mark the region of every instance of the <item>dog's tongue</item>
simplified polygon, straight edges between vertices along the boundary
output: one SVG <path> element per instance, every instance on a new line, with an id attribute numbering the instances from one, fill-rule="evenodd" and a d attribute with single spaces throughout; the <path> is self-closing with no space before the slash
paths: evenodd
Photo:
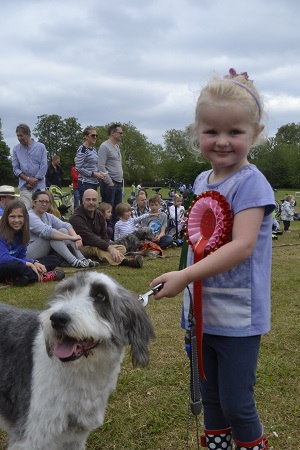
<path id="1" fill-rule="evenodd" d="M 69 340 L 65 340 L 61 343 L 57 342 L 55 345 L 54 350 L 54 355 L 58 357 L 59 358 L 67 358 L 71 356 L 75 353 L 76 354 L 81 351 L 82 351 L 82 346 L 74 339 L 67 339 Z"/>

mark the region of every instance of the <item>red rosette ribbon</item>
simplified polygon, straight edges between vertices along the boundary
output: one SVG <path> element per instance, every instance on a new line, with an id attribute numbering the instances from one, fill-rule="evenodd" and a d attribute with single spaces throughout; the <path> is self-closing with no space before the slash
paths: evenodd
<path id="1" fill-rule="evenodd" d="M 233 221 L 232 214 L 229 203 L 226 201 L 226 197 L 215 191 L 205 191 L 194 200 L 187 215 L 186 231 L 187 241 L 194 253 L 194 263 L 196 263 L 215 250 L 230 241 Z M 199 373 L 202 379 L 205 379 L 202 356 L 203 317 L 202 314 L 202 280 L 194 281 L 193 297 L 194 315 L 196 323 L 196 329 L 198 364 Z"/>

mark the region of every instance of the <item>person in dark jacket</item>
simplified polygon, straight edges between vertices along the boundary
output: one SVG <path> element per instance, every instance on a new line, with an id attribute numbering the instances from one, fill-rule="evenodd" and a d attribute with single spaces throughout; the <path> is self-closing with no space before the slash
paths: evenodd
<path id="1" fill-rule="evenodd" d="M 126 249 L 124 245 L 111 244 L 110 240 L 107 234 L 106 227 L 106 222 L 104 216 L 98 208 L 98 193 L 93 189 L 88 189 L 83 193 L 82 204 L 77 207 L 69 221 L 77 234 L 79 231 L 82 238 L 83 245 L 81 251 L 85 257 L 96 257 L 101 261 L 105 261 L 112 265 L 125 265 L 130 267 L 141 268 L 143 264 L 143 260 L 141 255 L 138 255 L 132 260 L 125 258 Z"/>
<path id="2" fill-rule="evenodd" d="M 49 187 L 52 185 L 57 185 L 60 189 L 62 186 L 62 180 L 64 173 L 64 172 L 60 165 L 60 158 L 57 154 L 52 157 L 52 161 L 51 163 L 48 167 L 46 175 L 46 186 Z"/>

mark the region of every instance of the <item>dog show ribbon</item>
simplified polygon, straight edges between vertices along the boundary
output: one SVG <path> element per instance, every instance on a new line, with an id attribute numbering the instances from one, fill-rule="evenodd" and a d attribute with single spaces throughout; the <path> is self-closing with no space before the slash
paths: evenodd
<path id="1" fill-rule="evenodd" d="M 232 212 L 226 198 L 217 191 L 206 191 L 196 197 L 189 209 L 187 214 L 186 231 L 187 241 L 191 248 L 194 254 L 194 264 L 198 262 L 224 244 L 230 241 L 233 221 Z M 202 351 L 203 327 L 202 302 L 202 280 L 198 280 L 193 283 L 193 305 L 196 328 L 198 367 L 199 373 L 202 379 L 206 380 L 203 366 Z"/>

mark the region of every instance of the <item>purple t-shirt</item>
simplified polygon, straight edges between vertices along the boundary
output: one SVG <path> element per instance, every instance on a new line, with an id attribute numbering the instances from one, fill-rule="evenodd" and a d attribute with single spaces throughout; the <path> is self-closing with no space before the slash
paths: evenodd
<path id="1" fill-rule="evenodd" d="M 240 211 L 251 208 L 265 206 L 265 212 L 254 250 L 250 257 L 237 266 L 223 273 L 208 278 L 202 281 L 202 296 L 204 333 L 226 336 L 239 337 L 264 334 L 270 330 L 270 286 L 272 247 L 272 212 L 275 208 L 274 193 L 266 178 L 255 166 L 250 164 L 242 168 L 217 184 L 208 184 L 208 179 L 211 171 L 202 172 L 195 180 L 193 191 L 197 196 L 208 190 L 216 190 L 226 197 L 234 216 Z M 186 288 L 184 295 L 184 299 L 182 315 L 182 327 L 188 330 L 188 316 L 190 299 Z M 189 248 L 187 265 L 193 264 L 194 254 Z M 190 288 L 192 293 L 193 286 L 191 283 Z"/>

